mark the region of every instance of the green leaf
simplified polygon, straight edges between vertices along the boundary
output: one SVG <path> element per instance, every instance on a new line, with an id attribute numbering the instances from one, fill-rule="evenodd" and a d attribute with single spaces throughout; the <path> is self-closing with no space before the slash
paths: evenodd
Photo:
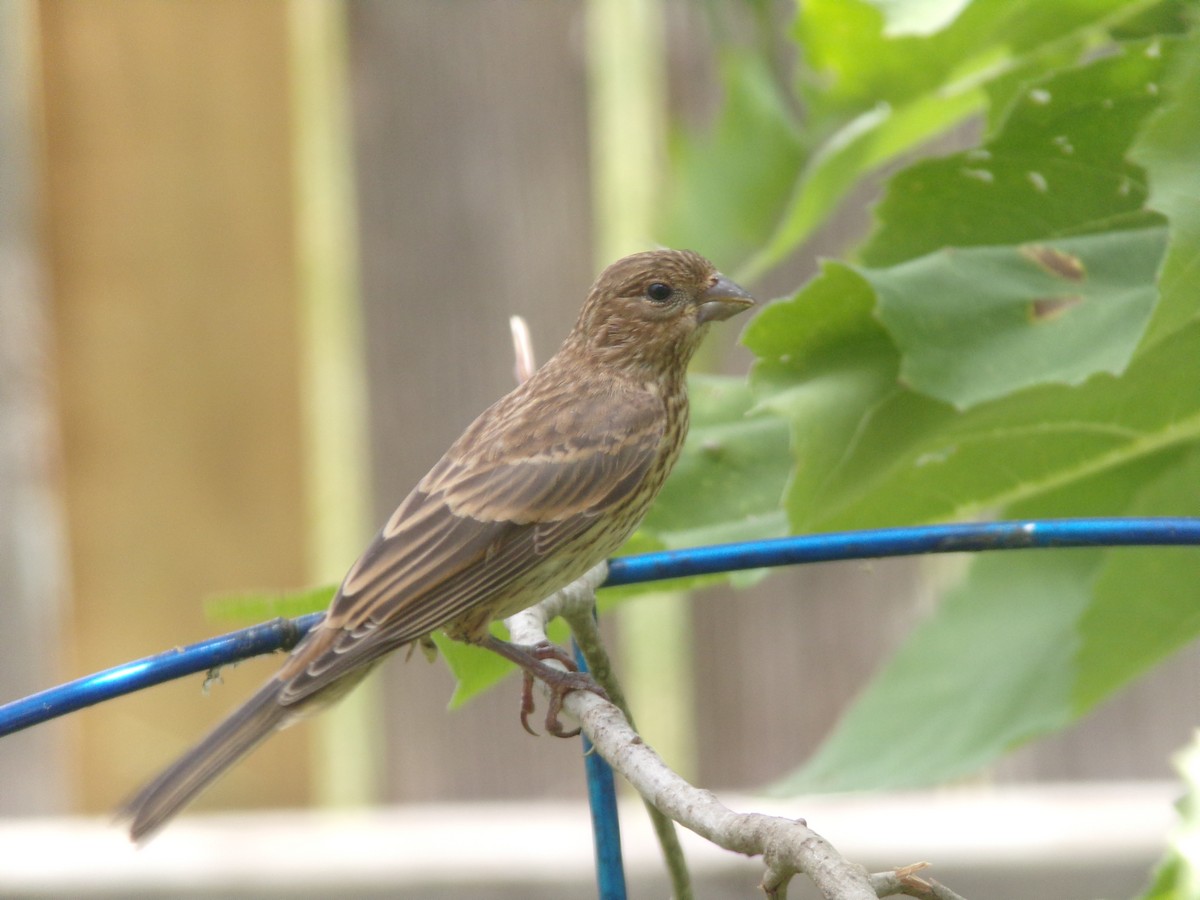
<path id="1" fill-rule="evenodd" d="M 1081 551 L 1054 555 L 1041 551 L 1020 551 L 981 557 L 972 567 L 970 579 L 944 598 L 934 617 L 923 624 L 844 716 L 835 730 L 807 765 L 774 788 L 781 793 L 914 787 L 968 774 L 1031 735 L 1062 727 L 1070 718 L 1076 622 L 1089 600 L 1088 579 L 1102 551 Z"/>
<path id="2" fill-rule="evenodd" d="M 1175 756 L 1174 763 L 1186 786 L 1187 792 L 1177 803 L 1180 819 L 1171 834 L 1168 853 L 1157 869 L 1152 885 L 1138 900 L 1192 900 L 1200 895 L 1200 732 L 1196 732 L 1190 745 Z"/>
<path id="3" fill-rule="evenodd" d="M 1134 14 L 1125 18 L 1111 30 L 1115 39 L 1122 40 L 1135 40 L 1148 37 L 1170 35 L 1184 35 L 1189 31 L 1195 18 L 1195 0 L 1157 0 L 1154 2 L 1137 4 Z"/>
<path id="4" fill-rule="evenodd" d="M 817 275 L 792 296 L 772 301 L 754 316 L 743 333 L 742 341 L 758 358 L 752 373 L 752 381 L 760 388 L 771 388 L 774 384 L 765 374 L 766 363 L 800 378 L 811 369 L 820 367 L 827 358 L 841 358 L 861 345 L 888 339 L 873 315 L 876 297 L 869 283 L 852 268 L 841 263 L 824 261 Z"/>
<path id="5" fill-rule="evenodd" d="M 1013 76 L 1036 73 L 1102 38 L 1110 14 L 1129 15 L 1121 0 L 1067 0 L 1049 6 L 1039 0 L 975 0 L 947 27 L 931 34 L 960 4 L 939 0 L 917 3 L 901 0 L 888 3 L 889 20 L 864 0 L 813 0 L 802 5 L 794 33 L 810 68 L 804 90 L 812 130 L 823 137 L 804 168 L 773 236 L 738 276 L 750 280 L 781 262 L 823 223 L 852 188 L 868 174 L 987 108 L 989 83 L 1005 81 L 1011 91 Z M 897 20 L 920 28 L 894 28 Z M 898 36 L 916 30 L 930 36 Z M 1045 174 L 1034 170 L 1034 183 Z"/>
<path id="6" fill-rule="evenodd" d="M 1170 223 L 1170 248 L 1158 278 L 1162 297 L 1143 343 L 1150 347 L 1200 315 L 1200 292 L 1195 288 L 1200 276 L 1200 167 L 1195 164 L 1195 154 L 1200 140 L 1200 31 L 1190 36 L 1162 90 L 1167 100 L 1150 120 L 1130 154 L 1147 171 L 1150 181 L 1149 206 L 1167 215 Z M 1154 52 L 1155 44 L 1150 43 L 1145 52 Z"/>
<path id="7" fill-rule="evenodd" d="M 867 0 L 883 14 L 885 23 L 883 31 L 885 36 L 928 35 L 943 29 L 954 20 L 972 0 Z"/>
<path id="8" fill-rule="evenodd" d="M 456 680 L 455 690 L 448 704 L 450 709 L 458 709 L 474 697 L 492 688 L 518 669 L 508 660 L 489 650 L 454 640 L 439 631 L 432 635 L 433 640 Z M 570 637 L 569 629 L 563 620 L 555 620 L 547 627 L 547 635 L 550 640 L 561 645 L 566 644 Z M 493 622 L 491 628 L 492 634 L 507 639 L 507 634 L 501 623 Z"/>
<path id="9" fill-rule="evenodd" d="M 982 0 L 974 0 L 942 28 L 933 28 L 955 4 L 945 0 L 929 0 L 940 8 L 917 13 L 912 0 L 892 0 L 887 20 L 878 7 L 885 4 L 854 0 L 806 0 L 795 23 L 795 33 L 813 73 L 808 99 L 817 105 L 818 118 L 831 109 L 865 110 L 882 101 L 896 105 L 968 78 L 980 83 L 1001 73 L 1021 59 L 1074 38 L 1080 32 L 1091 32 L 1093 44 L 1104 38 L 1108 28 L 1133 15 L 1143 4 L 1131 4 L 1124 0 Z M 895 24 L 900 17 L 922 25 L 923 36 L 901 35 Z"/>
<path id="10" fill-rule="evenodd" d="M 1092 692 L 1083 703 L 1081 692 L 1105 678 L 1104 692 L 1126 682 L 1148 664 L 1129 639 L 1121 646 L 1094 644 L 1096 633 L 1088 624 L 1104 604 L 1105 583 L 1113 569 L 1150 576 L 1144 558 L 1156 557 L 1174 567 L 1174 579 L 1194 576 L 1195 548 L 1190 562 L 1182 549 L 1151 549 L 1010 551 L 976 556 L 964 581 L 948 594 L 850 708 L 812 760 L 777 787 L 784 792 L 912 787 L 968 775 L 1021 743 L 1073 722 L 1108 693 Z M 1172 489 L 1195 483 L 1195 453 L 1167 451 L 1056 490 L 1008 511 L 1015 518 L 1043 517 L 1068 511 L 1077 515 L 1174 514 L 1200 511 L 1180 501 Z M 1112 623 L 1138 615 L 1155 581 L 1115 583 L 1122 615 L 1105 620 Z M 1183 627 L 1185 640 L 1196 633 L 1189 612 L 1167 628 Z M 1150 640 L 1163 654 L 1171 640 L 1161 634 Z M 1180 603 L 1196 606 L 1194 586 Z M 1131 659 L 1101 659 L 1107 653 Z"/>
<path id="11" fill-rule="evenodd" d="M 986 136 L 997 132 L 1011 109 L 1020 97 L 1033 85 L 1060 71 L 1069 69 L 1088 57 L 1090 51 L 1094 51 L 1094 36 L 1086 32 L 1081 32 L 1043 48 L 1038 53 L 1028 55 L 1015 60 L 1007 70 L 988 81 L 986 88 L 989 98 L 989 108 L 982 130 Z"/>
<path id="12" fill-rule="evenodd" d="M 748 325 L 743 342 L 758 355 L 750 380 L 761 406 L 791 421 L 791 454 L 796 464 L 787 490 L 786 503 L 793 531 L 806 531 L 813 523 L 813 514 L 830 504 L 825 492 L 867 414 L 894 393 L 899 355 L 872 314 L 875 298 L 869 284 L 852 269 L 837 263 L 826 263 L 819 274 L 793 297 L 770 304 Z"/>
<path id="13" fill-rule="evenodd" d="M 990 205 L 929 175 L 947 160 L 919 163 L 892 181 L 882 225 L 864 257 L 874 267 L 854 273 L 831 265 L 794 297 L 766 308 L 747 328 L 746 343 L 760 358 L 752 377 L 762 405 L 791 419 L 796 470 L 786 499 L 793 528 L 865 527 L 955 517 L 1026 497 L 1160 448 L 1196 438 L 1195 392 L 1162 389 L 1198 378 L 1195 337 L 1185 338 L 1161 358 L 1124 370 L 1154 296 L 1151 279 L 1161 251 L 1161 229 L 1124 230 L 1146 219 L 1139 210 L 1145 194 L 1124 155 L 1155 101 L 1147 86 L 1161 73 L 1170 50 L 1145 43 L 1049 79 L 1032 94 L 1024 94 L 984 153 L 1022 175 L 1020 184 L 998 185 Z M 1049 208 L 1021 168 L 1032 160 L 1069 159 L 1061 171 L 1072 185 L 1071 198 Z M 1172 408 L 1139 399 L 1144 392 L 1163 398 Z M 939 254 L 940 247 L 958 243 L 973 249 Z M 1142 418 L 1154 408 L 1162 418 L 1153 424 Z"/>
<path id="14" fill-rule="evenodd" d="M 488 650 L 453 640 L 440 631 L 431 635 L 437 647 L 456 680 L 455 689 L 449 703 L 449 708 L 456 709 L 464 705 L 467 701 L 497 684 L 514 671 L 515 667 L 502 657 Z M 493 632 L 503 637 L 503 629 L 493 624 Z"/>
<path id="15" fill-rule="evenodd" d="M 960 518 L 1037 494 L 1173 446 L 1194 442 L 1200 437 L 1200 392 L 1186 386 L 1200 383 L 1200 326 L 1179 333 L 1151 357 L 1138 357 L 1121 378 L 1099 374 L 1078 388 L 1039 387 L 959 413 L 948 406 L 897 387 L 889 378 L 886 345 L 864 341 L 856 352 L 844 347 L 845 366 L 839 370 L 834 362 L 815 372 L 786 368 L 774 361 L 761 363 L 755 370 L 755 386 L 767 392 L 760 402 L 793 419 L 798 464 L 787 498 L 790 519 L 796 529 L 842 529 Z"/>
<path id="16" fill-rule="evenodd" d="M 1124 156 L 1157 99 L 1150 86 L 1163 71 L 1174 44 L 1146 42 L 1053 77 L 1018 101 L 985 152 L 1011 168 L 1038 159 L 1071 159 L 1061 170 L 1072 186 L 1071 199 L 1045 206 L 1028 178 L 994 193 L 991 205 L 928 175 L 947 160 L 919 163 L 892 181 L 882 225 L 865 257 L 875 267 L 853 275 L 831 265 L 793 298 L 766 308 L 747 328 L 747 345 L 760 356 L 752 377 L 762 405 L 792 420 L 796 468 L 786 502 L 793 529 L 862 527 L 955 517 L 1029 496 L 1197 435 L 1195 393 L 1184 388 L 1198 378 L 1195 335 L 1178 340 L 1161 358 L 1122 372 L 1153 297 L 1152 274 L 1163 240 L 1160 229 L 1127 230 L 1147 218 L 1139 211 L 1146 192 Z M 976 248 L 989 242 L 1031 245 L 936 254 L 947 243 Z M 974 305 L 946 302 L 947 293 L 956 298 L 984 295 L 986 316 Z M 930 258 L 885 269 L 914 255 Z M 875 313 L 891 331 L 881 335 Z M 1182 279 L 1181 292 L 1197 280 Z M 1158 422 L 1144 419 L 1154 409 Z"/>
<path id="17" fill-rule="evenodd" d="M 325 585 L 296 591 L 268 591 L 232 593 L 206 598 L 204 602 L 205 616 L 211 620 L 250 623 L 254 623 L 277 617 L 294 617 L 325 610 L 329 605 L 337 589 L 337 585 Z"/>
<path id="18" fill-rule="evenodd" d="M 1157 869 L 1151 886 L 1138 900 L 1193 900 L 1200 888 L 1200 880 L 1186 870 L 1184 861 L 1176 852 L 1170 852 Z"/>
<path id="19" fill-rule="evenodd" d="M 998 508 L 1166 449 L 1195 443 L 1200 437 L 1200 324 L 1164 340 L 1154 354 L 1138 356 L 1120 378 L 1102 374 L 1075 388 L 1052 386 L 1035 388 L 958 413 L 948 406 L 899 389 L 860 413 L 854 441 L 822 475 L 821 509 L 789 508 L 791 518 L 826 530 L 972 517 L 984 509 Z M 805 497 L 789 495 L 788 504 L 804 502 Z"/>
<path id="20" fill-rule="evenodd" d="M 898 107 L 881 104 L 853 119 L 828 139 L 810 158 L 791 192 L 791 196 L 775 230 L 765 245 L 738 274 L 739 279 L 750 281 L 779 263 L 815 232 L 862 177 L 983 108 L 987 97 L 982 90 L 965 85 L 959 90 L 928 94 Z"/>
<path id="21" fill-rule="evenodd" d="M 1023 91 L 1010 109 L 998 133 L 979 148 L 914 164 L 893 178 L 876 212 L 880 224 L 861 253 L 866 266 L 881 268 L 937 252 L 943 248 L 1015 244 L 1146 224 L 1146 185 L 1142 170 L 1125 159 L 1140 127 L 1161 100 L 1156 88 L 1164 73 L 1172 43 L 1157 41 L 1129 46 L 1117 54 L 1051 76 Z"/>
<path id="22" fill-rule="evenodd" d="M 879 292 L 879 316 L 903 354 L 900 379 L 915 390 L 964 409 L 1043 383 L 1078 384 L 1100 371 L 1120 375 L 1132 355 L 1158 296 L 1153 282 L 1165 245 L 1165 229 L 1147 229 L 1131 232 L 1117 231 L 1014 247 L 979 247 L 941 251 L 887 269 L 859 271 Z"/>
<path id="23" fill-rule="evenodd" d="M 670 178 L 666 195 L 664 219 L 659 229 L 667 246 L 690 247 L 725 264 L 730 272 L 735 262 L 744 259 L 767 238 L 781 211 L 789 190 L 802 166 L 807 149 L 783 91 L 764 58 L 745 52 L 727 52 L 720 61 L 720 79 L 726 96 L 711 135 L 680 131 L 672 135 Z"/>
<path id="24" fill-rule="evenodd" d="M 1082 643 L 1077 662 L 1079 671 L 1072 697 L 1076 711 L 1084 712 L 1200 634 L 1200 549 L 1194 547 L 1130 549 L 1109 554 L 1096 577 L 1093 601 L 1078 625 Z M 1200 516 L 1200 449 L 1193 449 L 1184 459 L 1143 490 L 1126 514 Z"/>

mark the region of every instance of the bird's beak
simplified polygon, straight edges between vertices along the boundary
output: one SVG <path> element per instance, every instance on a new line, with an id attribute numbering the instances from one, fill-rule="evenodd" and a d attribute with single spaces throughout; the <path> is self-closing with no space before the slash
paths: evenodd
<path id="1" fill-rule="evenodd" d="M 754 298 L 741 287 L 724 276 L 718 274 L 716 281 L 701 294 L 697 317 L 699 324 L 727 319 L 755 304 Z"/>

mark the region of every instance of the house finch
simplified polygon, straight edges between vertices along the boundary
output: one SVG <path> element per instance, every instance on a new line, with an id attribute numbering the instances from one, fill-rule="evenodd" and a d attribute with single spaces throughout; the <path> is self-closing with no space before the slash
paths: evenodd
<path id="1" fill-rule="evenodd" d="M 674 464 L 688 429 L 685 369 L 711 321 L 726 319 L 753 304 L 753 299 L 696 252 L 663 250 L 630 255 L 606 268 L 592 288 L 577 321 L 558 353 L 518 388 L 484 411 L 407 496 L 347 575 L 323 619 L 292 652 L 281 668 L 254 696 L 129 801 L 123 809 L 135 841 L 149 836 L 230 766 L 278 729 L 346 693 L 385 655 L 442 628 L 453 638 L 494 649 L 562 692 L 591 685 L 584 675 L 562 672 L 543 663 L 544 653 L 503 642 L 489 633 L 489 622 L 521 611 L 568 584 L 618 549 L 640 522 Z"/>

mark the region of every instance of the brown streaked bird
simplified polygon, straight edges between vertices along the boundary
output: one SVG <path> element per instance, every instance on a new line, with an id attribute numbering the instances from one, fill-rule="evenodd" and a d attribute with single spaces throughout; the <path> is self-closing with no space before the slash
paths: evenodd
<path id="1" fill-rule="evenodd" d="M 500 641 L 488 632 L 490 622 L 527 608 L 573 581 L 618 549 L 641 521 L 679 455 L 688 426 L 686 367 L 709 325 L 752 306 L 753 299 L 694 251 L 659 250 L 627 256 L 608 267 L 593 285 L 575 325 L 558 352 L 528 380 L 482 413 L 408 495 L 346 576 L 325 617 L 292 652 L 279 671 L 253 697 L 131 799 L 122 809 L 134 841 L 150 836 L 216 778 L 275 731 L 346 693 L 385 655 L 442 628 L 453 638 L 493 649 L 550 684 L 557 695 L 576 688 L 595 688 L 584 675 L 560 672 L 541 661 L 546 654 Z"/>

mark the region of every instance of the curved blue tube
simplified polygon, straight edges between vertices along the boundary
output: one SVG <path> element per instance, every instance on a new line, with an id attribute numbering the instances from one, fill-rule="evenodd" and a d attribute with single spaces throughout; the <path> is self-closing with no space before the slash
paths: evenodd
<path id="1" fill-rule="evenodd" d="M 651 553 L 612 560 L 606 586 L 611 586 L 746 569 L 826 561 L 951 552 L 1060 547 L 1200 545 L 1200 518 L 1108 518 L 949 524 L 808 535 Z M 323 614 L 315 613 L 292 620 L 276 620 L 106 670 L 0 706 L 0 737 L 70 712 L 165 681 L 215 668 L 244 658 L 294 646 Z"/>
<path id="2" fill-rule="evenodd" d="M 324 614 L 314 613 L 291 620 L 282 618 L 114 667 L 38 693 L 0 707 L 0 737 L 80 709 L 176 678 L 207 671 L 249 657 L 292 648 Z"/>
<path id="3" fill-rule="evenodd" d="M 939 553 L 1061 547 L 1200 545 L 1200 518 L 1147 517 L 1012 521 L 916 526 L 805 535 L 651 553 L 613 559 L 604 587 L 756 568 L 829 561 Z"/>

